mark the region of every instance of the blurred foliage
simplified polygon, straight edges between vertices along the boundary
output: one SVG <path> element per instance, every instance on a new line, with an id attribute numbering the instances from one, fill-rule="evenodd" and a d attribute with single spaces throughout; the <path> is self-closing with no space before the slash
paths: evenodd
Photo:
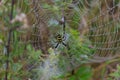
<path id="1" fill-rule="evenodd" d="M 10 65 L 9 70 L 9 80 L 21 80 L 21 79 L 23 80 L 28 78 L 33 74 L 28 71 L 31 70 L 31 65 L 33 66 L 37 66 L 34 64 L 38 64 L 40 60 L 39 56 L 41 55 L 41 51 L 39 50 L 35 51 L 33 47 L 29 44 L 27 44 L 21 45 L 24 43 L 19 42 L 18 37 L 20 34 L 20 32 L 16 31 L 14 31 L 14 41 L 12 46 L 11 44 L 11 50 L 9 60 Z M 2 64 L 0 64 L 1 67 L 0 68 L 1 72 L 0 70 L 0 79 L 2 80 L 4 79 L 5 65 L 6 57 L 2 54 L 4 53 L 0 53 L 1 57 L 0 55 L 0 62 L 1 60 Z M 2 49 L 4 49 L 3 47 Z"/>
<path id="2" fill-rule="evenodd" d="M 90 67 L 84 66 L 83 66 L 79 68 L 76 73 L 69 78 L 69 80 L 90 80 L 92 76 L 92 73 L 90 72 L 92 72 Z"/>
<path id="3" fill-rule="evenodd" d="M 108 80 L 114 80 L 112 79 L 116 80 L 119 80 L 120 78 L 120 66 L 118 65 L 117 64 L 117 68 L 114 72 L 109 75 L 111 77 L 108 77 Z"/>

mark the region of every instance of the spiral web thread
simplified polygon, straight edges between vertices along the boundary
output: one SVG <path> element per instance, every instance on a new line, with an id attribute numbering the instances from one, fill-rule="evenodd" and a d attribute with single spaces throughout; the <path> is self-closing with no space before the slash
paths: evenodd
<path id="1" fill-rule="evenodd" d="M 104 8 L 105 9 L 104 11 L 102 7 L 103 7 L 101 3 L 103 3 L 100 0 L 96 1 L 98 5 L 99 10 L 97 16 L 93 17 L 94 18 L 89 19 L 87 23 L 89 27 L 89 34 L 87 34 L 87 35 L 92 42 L 92 43 L 95 47 L 96 51 L 93 56 L 94 56 L 93 59 L 98 60 L 98 62 L 104 61 L 108 59 L 108 60 L 113 58 L 118 57 L 120 49 L 120 32 L 119 25 L 120 27 L 119 22 L 120 24 L 119 20 L 120 16 L 119 18 L 120 5 L 119 3 L 115 4 L 115 1 L 117 0 L 111 0 L 111 2 L 108 2 L 108 0 L 105 0 L 103 1 L 105 5 L 104 4 Z"/>
<path id="2" fill-rule="evenodd" d="M 79 7 L 79 14 L 84 18 L 80 18 L 80 19 L 84 19 L 85 24 L 83 25 L 82 26 L 84 33 L 84 35 L 90 39 L 91 42 L 92 40 L 92 48 L 94 48 L 96 50 L 94 54 L 93 56 L 92 54 L 90 61 L 93 62 L 100 62 L 108 60 L 113 58 L 118 57 L 120 49 L 120 26 L 119 22 L 120 14 L 120 4 L 119 0 L 94 0 L 90 2 L 87 2 L 90 0 L 86 0 L 83 2 L 80 0 L 74 0 L 73 5 L 73 6 L 77 6 L 78 9 Z M 47 25 L 50 18 L 53 16 L 51 12 L 49 11 L 44 11 L 40 5 L 41 1 L 39 0 L 31 0 L 29 4 L 28 2 L 30 9 L 32 10 L 28 11 L 27 10 L 28 7 L 22 7 L 22 4 L 24 4 L 24 0 L 18 0 L 18 4 L 17 4 L 20 9 L 26 13 L 27 13 L 27 16 L 31 15 L 32 11 L 34 16 L 29 16 L 34 18 L 30 18 L 30 22 L 31 20 L 32 22 L 33 27 L 36 27 L 37 32 L 33 32 L 36 31 L 32 29 L 31 34 L 31 35 L 36 36 L 30 40 L 28 41 L 33 44 L 36 49 L 40 49 L 41 48 L 40 43 L 41 38 L 39 36 L 40 32 L 39 31 L 39 25 L 43 25 L 39 23 L 41 22 L 44 23 Z M 21 37 L 21 41 L 24 43 L 28 42 L 27 41 L 27 38 L 23 41 Z M 3 52 L 3 48 L 2 51 L 0 48 L 0 52 Z M 84 7 L 84 12 L 83 10 Z M 68 22 L 70 21 L 69 19 Z M 32 9 L 31 7 L 32 5 Z M 79 22 L 78 24 L 80 24 Z M 2 32 L 1 30 L 0 32 Z"/>
<path id="3" fill-rule="evenodd" d="M 120 8 L 120 2 L 116 0 L 102 0 L 104 1 L 97 0 L 93 0 L 90 4 L 85 0 L 84 4 L 81 0 L 76 0 L 76 4 L 73 5 L 76 6 L 80 9 L 80 10 L 79 14 L 83 16 L 87 16 L 88 19 L 86 21 L 87 26 L 85 26 L 82 28 L 86 27 L 88 28 L 85 28 L 85 32 L 87 32 L 86 36 L 92 41 L 92 45 L 95 50 L 96 50 L 90 61 L 95 62 L 100 62 L 108 60 L 113 58 L 118 57 L 120 49 L 120 34 L 119 27 L 120 29 L 119 25 L 120 26 L 119 22 L 120 14 L 119 16 Z M 87 9 L 84 11 L 82 11 L 81 6 L 82 5 L 84 9 Z M 94 13 L 94 9 L 98 9 L 97 10 L 96 14 Z M 43 15 L 44 19 L 48 20 L 49 19 L 44 16 Z M 87 5 L 91 8 L 89 8 L 85 5 Z"/>

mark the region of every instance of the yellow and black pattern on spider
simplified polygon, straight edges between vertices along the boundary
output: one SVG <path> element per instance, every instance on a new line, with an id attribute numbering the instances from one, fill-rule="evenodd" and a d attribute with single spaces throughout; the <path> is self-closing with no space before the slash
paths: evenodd
<path id="1" fill-rule="evenodd" d="M 65 41 L 65 37 L 59 34 L 57 34 L 56 39 L 57 43 L 55 47 L 56 49 L 59 45 L 60 44 L 61 44 L 65 46 L 66 48 L 67 45 L 63 42 Z"/>
<path id="2" fill-rule="evenodd" d="M 61 43 L 63 40 L 62 36 L 61 36 L 59 33 L 56 37 L 58 43 Z"/>
<path id="3" fill-rule="evenodd" d="M 66 47 L 68 46 L 64 43 L 65 39 L 65 29 L 66 25 L 64 24 L 66 24 L 65 17 L 64 15 L 61 20 L 61 22 L 63 29 L 63 37 L 61 34 L 57 34 L 56 38 L 57 42 L 56 46 L 54 47 L 57 48 L 59 44 L 61 44 L 65 46 Z"/>

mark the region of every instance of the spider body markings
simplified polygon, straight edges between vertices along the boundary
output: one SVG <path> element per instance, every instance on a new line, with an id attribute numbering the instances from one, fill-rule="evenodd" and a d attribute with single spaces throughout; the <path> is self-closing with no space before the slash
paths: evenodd
<path id="1" fill-rule="evenodd" d="M 57 34 L 56 39 L 57 43 L 55 47 L 56 49 L 60 43 L 61 44 L 65 46 L 66 48 L 67 46 L 64 42 L 66 39 L 65 34 L 65 30 L 66 24 L 65 26 L 66 21 L 65 20 L 65 16 L 63 16 L 61 20 L 62 23 L 61 23 L 63 26 L 63 37 L 61 34 Z"/>
<path id="2" fill-rule="evenodd" d="M 66 48 L 66 44 L 64 43 L 65 39 L 65 37 L 59 34 L 56 36 L 57 43 L 55 47 L 56 49 L 60 43 L 61 44 L 65 46 Z"/>

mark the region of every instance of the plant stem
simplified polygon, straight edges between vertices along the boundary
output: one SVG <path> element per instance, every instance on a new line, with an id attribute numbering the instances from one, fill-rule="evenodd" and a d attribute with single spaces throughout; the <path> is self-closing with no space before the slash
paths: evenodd
<path id="1" fill-rule="evenodd" d="M 11 35 L 12 31 L 13 30 L 9 29 L 8 36 L 8 38 L 6 48 L 7 52 L 6 53 L 7 60 L 6 61 L 6 69 L 5 76 L 5 80 L 8 80 L 8 76 L 9 66 L 9 60 L 10 48 Z M 10 20 L 14 19 L 13 18 L 13 14 L 14 6 L 14 0 L 11 0 L 11 7 Z"/>

